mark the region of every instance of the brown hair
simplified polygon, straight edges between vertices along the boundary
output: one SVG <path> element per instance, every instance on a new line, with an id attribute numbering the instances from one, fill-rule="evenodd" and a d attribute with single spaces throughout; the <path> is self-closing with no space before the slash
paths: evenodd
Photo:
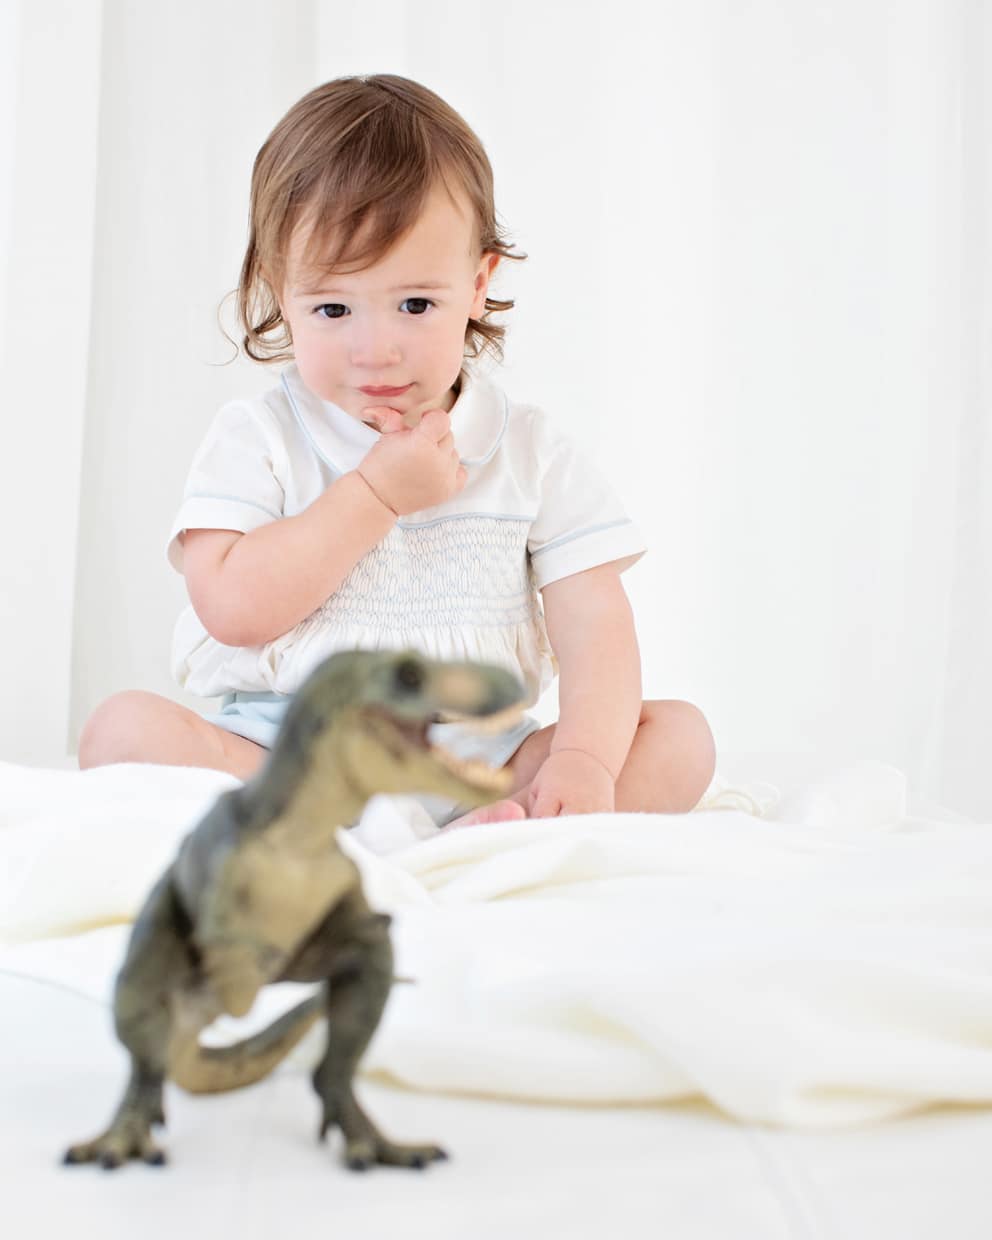
<path id="1" fill-rule="evenodd" d="M 248 244 L 236 293 L 244 352 L 260 363 L 292 359 L 292 342 L 274 291 L 282 285 L 289 242 L 297 223 L 312 221 L 309 244 L 334 236 L 334 253 L 322 255 L 321 266 L 334 267 L 367 222 L 370 231 L 364 245 L 348 258 L 355 271 L 376 263 L 415 223 L 428 196 L 438 182 L 452 194 L 450 176 L 468 199 L 475 221 L 474 238 L 477 254 L 496 253 L 505 258 L 525 259 L 527 254 L 514 254 L 496 222 L 492 170 L 480 140 L 458 113 L 427 87 L 398 75 L 341 76 L 316 88 L 299 100 L 275 127 L 256 156 L 252 174 Z M 487 348 L 502 361 L 505 327 L 487 321 L 491 312 L 512 309 L 514 301 L 487 298 L 481 319 L 468 319 L 465 337 L 467 356 L 474 358 Z"/>

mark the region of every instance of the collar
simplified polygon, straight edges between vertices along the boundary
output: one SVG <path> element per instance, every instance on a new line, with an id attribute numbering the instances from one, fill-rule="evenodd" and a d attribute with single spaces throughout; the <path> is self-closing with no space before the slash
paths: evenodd
<path id="1" fill-rule="evenodd" d="M 294 361 L 281 372 L 280 382 L 294 415 L 321 459 L 340 474 L 355 468 L 379 438 L 379 433 L 331 402 L 320 399 L 305 386 Z M 461 464 L 467 467 L 483 465 L 494 454 L 505 432 L 509 413 L 507 397 L 499 385 L 462 367 L 459 394 L 450 412 L 451 429 Z"/>

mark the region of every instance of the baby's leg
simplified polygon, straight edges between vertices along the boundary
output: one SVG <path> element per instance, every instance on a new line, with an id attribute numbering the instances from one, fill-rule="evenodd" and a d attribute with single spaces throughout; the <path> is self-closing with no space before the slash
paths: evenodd
<path id="1" fill-rule="evenodd" d="M 688 813 L 698 804 L 714 774 L 716 753 L 712 733 L 703 715 L 693 704 L 679 700 L 645 700 L 631 746 L 615 787 L 616 812 Z M 527 736 L 507 764 L 514 776 L 509 798 L 483 806 L 447 824 L 447 828 L 526 817 L 529 809 L 529 786 L 549 754 L 556 726 L 552 724 Z"/>
<path id="2" fill-rule="evenodd" d="M 160 695 L 143 691 L 126 691 L 114 695 L 99 705 L 86 721 L 79 742 L 79 764 L 82 769 L 115 763 L 143 762 L 167 765 L 205 767 L 225 771 L 245 780 L 258 769 L 269 751 L 254 742 L 212 724 L 193 711 Z"/>

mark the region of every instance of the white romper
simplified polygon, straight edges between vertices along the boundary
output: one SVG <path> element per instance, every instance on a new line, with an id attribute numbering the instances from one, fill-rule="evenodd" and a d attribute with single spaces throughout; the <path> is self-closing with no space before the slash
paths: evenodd
<path id="1" fill-rule="evenodd" d="M 559 670 L 547 636 L 538 591 L 554 580 L 615 560 L 623 572 L 646 551 L 641 534 L 598 469 L 535 406 L 510 400 L 500 386 L 466 367 L 461 372 L 459 393 L 449 415 L 455 443 L 468 477 L 462 490 L 446 503 L 400 517 L 385 538 L 362 557 L 330 597 L 287 633 L 257 647 L 229 647 L 210 637 L 190 605 L 180 615 L 173 638 L 172 671 L 179 685 L 197 696 L 226 698 L 221 714 L 207 715 L 214 722 L 270 747 L 286 699 L 321 660 L 339 649 L 415 649 L 432 658 L 492 662 L 514 671 L 526 688 L 525 707 L 535 704 Z M 258 398 L 232 401 L 220 407 L 195 456 L 168 542 L 168 560 L 181 573 L 183 532 L 194 527 L 246 531 L 304 510 L 342 474 L 354 469 L 380 437 L 378 432 L 306 389 L 293 362 L 282 371 L 279 384 Z M 539 722 L 529 715 L 511 733 L 480 738 L 454 724 L 434 724 L 430 738 L 458 753 L 502 765 Z"/>

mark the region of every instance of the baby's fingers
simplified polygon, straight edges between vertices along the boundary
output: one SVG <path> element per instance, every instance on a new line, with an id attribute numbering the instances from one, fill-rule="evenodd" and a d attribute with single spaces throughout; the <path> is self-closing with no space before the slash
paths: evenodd
<path id="1" fill-rule="evenodd" d="M 440 442 L 446 435 L 450 434 L 450 416 L 444 409 L 433 409 L 424 413 L 416 429 L 427 435 L 436 442 Z"/>
<path id="2" fill-rule="evenodd" d="M 363 410 L 363 419 L 375 429 L 383 434 L 395 432 L 405 428 L 403 417 L 398 411 L 391 407 L 369 407 Z"/>

